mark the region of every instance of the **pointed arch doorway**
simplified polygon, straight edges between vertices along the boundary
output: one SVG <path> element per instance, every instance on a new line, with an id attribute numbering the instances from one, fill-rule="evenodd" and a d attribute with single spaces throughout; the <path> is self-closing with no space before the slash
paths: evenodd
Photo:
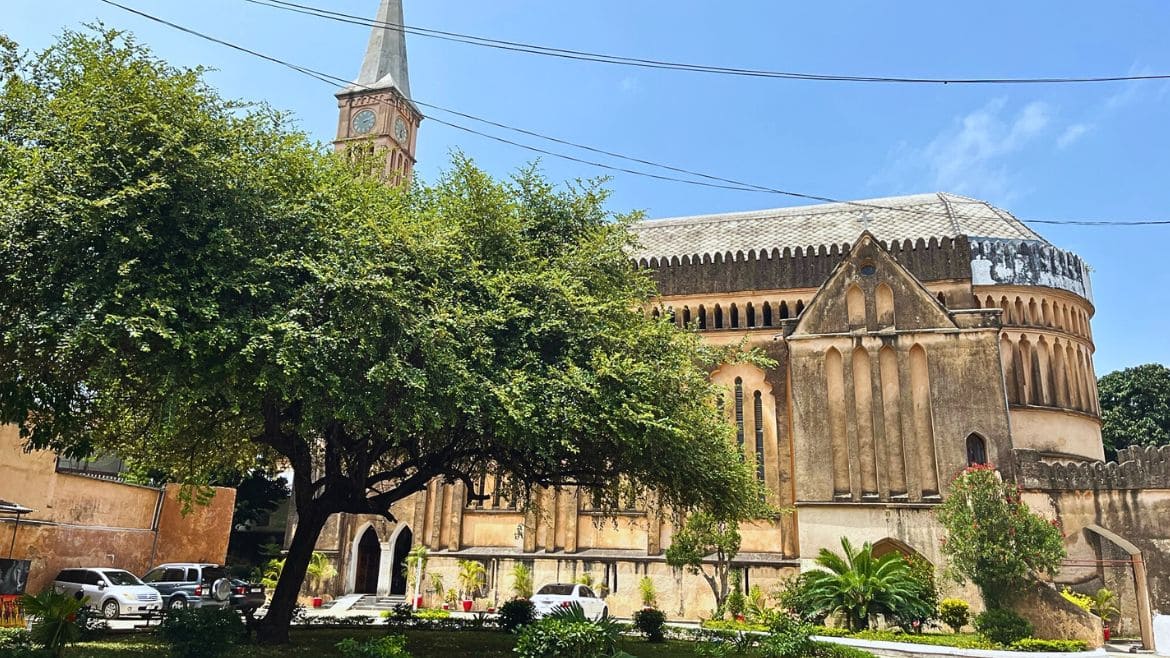
<path id="1" fill-rule="evenodd" d="M 405 596 L 407 587 L 406 571 L 407 567 L 407 558 L 413 544 L 413 534 L 409 526 L 404 526 L 397 534 L 393 549 L 393 563 L 390 581 L 390 596 Z"/>
<path id="2" fill-rule="evenodd" d="M 377 533 L 372 526 L 365 529 L 358 542 L 356 554 L 354 580 L 354 593 L 363 594 L 376 594 L 381 563 L 381 545 L 378 539 Z"/>

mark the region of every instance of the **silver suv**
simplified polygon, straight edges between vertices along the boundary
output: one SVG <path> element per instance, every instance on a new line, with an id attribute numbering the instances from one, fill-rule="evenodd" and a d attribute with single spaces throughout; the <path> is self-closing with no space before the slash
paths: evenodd
<path id="1" fill-rule="evenodd" d="M 126 615 L 148 615 L 161 609 L 161 597 L 157 590 L 146 585 L 130 572 L 117 569 L 95 568 L 62 569 L 53 582 L 54 589 L 83 601 L 87 605 L 96 607 L 106 619 L 114 619 Z"/>
<path id="2" fill-rule="evenodd" d="M 232 593 L 232 584 L 226 569 L 218 565 L 201 563 L 169 563 L 160 565 L 145 574 L 142 581 L 160 591 L 165 607 L 169 609 L 181 609 L 191 607 L 225 607 L 229 605 Z"/>

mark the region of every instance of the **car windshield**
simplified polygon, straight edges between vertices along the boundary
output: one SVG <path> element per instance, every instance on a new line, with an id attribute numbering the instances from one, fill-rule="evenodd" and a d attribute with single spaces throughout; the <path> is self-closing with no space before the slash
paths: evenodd
<path id="1" fill-rule="evenodd" d="M 127 571 L 115 570 L 101 571 L 103 576 L 111 585 L 118 586 L 131 586 L 144 584 L 137 577 Z"/>
<path id="2" fill-rule="evenodd" d="M 550 584 L 542 587 L 537 593 L 539 595 L 553 595 L 568 596 L 573 593 L 574 584 Z"/>

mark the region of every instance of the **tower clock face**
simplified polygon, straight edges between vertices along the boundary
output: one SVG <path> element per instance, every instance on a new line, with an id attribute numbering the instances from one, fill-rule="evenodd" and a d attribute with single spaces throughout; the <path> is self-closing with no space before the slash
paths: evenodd
<path id="1" fill-rule="evenodd" d="M 395 137 L 400 143 L 405 144 L 408 133 L 407 126 L 402 117 L 396 117 L 394 124 L 394 133 Z"/>
<path id="2" fill-rule="evenodd" d="M 372 110 L 366 109 L 360 111 L 353 116 L 352 121 L 352 126 L 355 133 L 361 135 L 367 134 L 372 131 L 376 122 L 376 115 Z"/>

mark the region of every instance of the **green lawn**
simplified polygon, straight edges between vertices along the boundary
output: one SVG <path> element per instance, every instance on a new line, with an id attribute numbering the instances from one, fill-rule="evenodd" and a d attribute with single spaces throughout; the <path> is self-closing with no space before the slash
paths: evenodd
<path id="1" fill-rule="evenodd" d="M 514 637 L 497 631 L 406 631 L 409 649 L 415 658 L 445 658 L 463 656 L 482 658 L 496 658 L 513 657 Z M 334 645 L 343 638 L 352 637 L 359 639 L 384 634 L 384 629 L 294 629 L 290 646 L 270 648 L 250 646 L 231 652 L 233 658 L 246 656 L 260 658 L 294 656 L 311 656 L 318 658 L 335 655 Z M 104 658 L 157 657 L 166 655 L 166 646 L 147 634 L 76 645 L 65 653 L 68 658 Z M 697 656 L 691 642 L 669 642 L 661 644 L 651 644 L 636 638 L 622 638 L 619 648 L 639 658 L 692 658 Z"/>

